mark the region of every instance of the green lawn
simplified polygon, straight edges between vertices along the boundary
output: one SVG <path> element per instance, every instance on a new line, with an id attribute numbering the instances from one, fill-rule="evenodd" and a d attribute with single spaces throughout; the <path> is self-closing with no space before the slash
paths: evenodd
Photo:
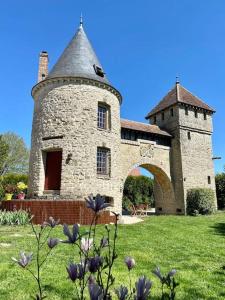
<path id="1" fill-rule="evenodd" d="M 190 217 L 176 216 L 154 216 L 150 217 L 143 222 L 135 225 L 119 225 L 118 251 L 119 257 L 114 269 L 114 274 L 116 274 L 116 287 L 121 283 L 128 284 L 128 279 L 127 272 L 123 262 L 125 256 L 129 255 L 134 257 L 137 263 L 133 273 L 133 282 L 138 275 L 145 274 L 154 281 L 154 286 L 152 290 L 153 299 L 158 299 L 159 285 L 157 280 L 151 273 L 152 269 L 158 266 L 165 272 L 175 267 L 178 271 L 176 277 L 180 284 L 178 288 L 177 299 L 198 299 L 225 299 L 225 213 L 219 213 L 213 216 Z M 10 261 L 12 256 L 17 256 L 20 250 L 29 251 L 34 251 L 35 247 L 33 234 L 30 227 L 16 227 L 0 226 L 0 251 L 1 255 L 0 274 L 0 299 L 5 300 L 14 299 L 18 300 L 22 299 L 30 300 L 35 288 L 34 284 L 30 279 L 30 275 Z M 67 273 L 65 267 L 71 258 L 71 245 L 60 244 L 54 250 L 54 255 L 51 256 L 43 273 L 43 277 L 46 289 L 48 293 L 48 299 L 72 299 L 72 295 L 74 290 L 73 284 L 67 279 Z M 55 231 L 54 236 L 62 238 L 62 229 L 60 225 Z M 100 226 L 100 231 L 103 231 L 103 226 Z"/>

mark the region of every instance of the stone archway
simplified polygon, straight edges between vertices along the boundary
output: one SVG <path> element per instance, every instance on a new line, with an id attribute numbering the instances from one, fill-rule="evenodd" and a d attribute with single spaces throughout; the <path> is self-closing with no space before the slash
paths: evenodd
<path id="1" fill-rule="evenodd" d="M 175 196 L 174 188 L 174 184 L 171 178 L 170 150 L 170 147 L 157 144 L 153 141 L 140 140 L 136 141 L 132 141 L 122 140 L 121 143 L 121 189 L 122 191 L 126 179 L 131 170 L 139 166 L 144 168 L 154 175 L 154 194 L 156 202 L 156 212 L 160 214 L 183 214 L 183 207 L 179 201 Z"/>
<path id="2" fill-rule="evenodd" d="M 154 193 L 156 212 L 158 214 L 173 214 L 177 213 L 177 211 L 174 193 L 173 187 L 169 174 L 160 166 L 155 164 L 149 160 L 149 161 L 145 159 L 134 165 L 129 169 L 123 181 L 124 185 L 125 181 L 131 170 L 137 167 L 141 167 L 145 169 L 151 173 L 154 177 Z"/>

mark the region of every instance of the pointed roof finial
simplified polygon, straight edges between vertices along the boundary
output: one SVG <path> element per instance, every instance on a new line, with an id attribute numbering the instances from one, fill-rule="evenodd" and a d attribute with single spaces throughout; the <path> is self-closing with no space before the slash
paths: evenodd
<path id="1" fill-rule="evenodd" d="M 80 19 L 80 29 L 83 25 L 83 17 L 81 12 Z"/>
<path id="2" fill-rule="evenodd" d="M 176 77 L 176 84 L 179 84 L 180 82 L 178 74 Z"/>

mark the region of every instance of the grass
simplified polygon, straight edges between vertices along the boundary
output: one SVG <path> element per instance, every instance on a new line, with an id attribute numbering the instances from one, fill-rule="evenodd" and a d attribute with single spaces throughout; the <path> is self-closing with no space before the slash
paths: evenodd
<path id="1" fill-rule="evenodd" d="M 152 293 L 153 299 L 159 299 L 160 284 L 151 272 L 156 266 L 160 266 L 164 273 L 175 267 L 178 271 L 176 277 L 180 284 L 177 293 L 177 299 L 197 300 L 206 299 L 225 299 L 225 213 L 219 213 L 212 216 L 189 217 L 177 216 L 153 216 L 138 224 L 132 225 L 119 225 L 118 259 L 114 268 L 116 279 L 115 287 L 121 284 L 128 284 L 128 274 L 123 262 L 125 256 L 129 255 L 135 258 L 137 264 L 132 273 L 133 284 L 137 276 L 145 274 L 154 282 Z M 30 275 L 25 272 L 11 261 L 12 255 L 17 257 L 20 250 L 29 251 L 35 251 L 34 237 L 30 226 L 18 227 L 0 226 L 0 299 L 9 300 L 30 300 L 35 291 L 35 285 L 30 279 Z M 43 279 L 48 296 L 50 300 L 63 299 L 73 299 L 74 285 L 68 280 L 65 267 L 72 256 L 71 245 L 59 244 L 50 258 L 43 272 Z M 54 232 L 52 236 L 62 238 L 62 229 L 60 225 Z M 104 231 L 104 226 L 99 226 L 100 233 Z"/>

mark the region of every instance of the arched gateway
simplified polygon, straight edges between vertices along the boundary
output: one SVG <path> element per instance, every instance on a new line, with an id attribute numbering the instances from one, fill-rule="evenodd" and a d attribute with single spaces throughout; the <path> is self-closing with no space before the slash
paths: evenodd
<path id="1" fill-rule="evenodd" d="M 163 131 L 158 131 L 157 136 L 154 132 L 154 127 L 152 128 L 148 125 L 144 125 L 140 123 L 126 120 L 122 120 L 121 123 L 122 129 L 122 133 L 121 148 L 121 160 L 123 184 L 124 184 L 127 177 L 134 168 L 138 167 L 142 167 L 144 168 L 154 175 L 154 194 L 156 206 L 156 213 L 168 213 L 173 214 L 181 211 L 184 208 L 178 204 L 175 199 L 174 190 L 171 178 L 170 169 L 170 135 Z M 130 139 L 136 134 L 136 141 Z M 141 137 L 139 140 L 138 135 Z"/>
<path id="2" fill-rule="evenodd" d="M 214 169 L 212 159 L 212 145 L 211 141 L 212 127 L 212 115 L 214 110 L 188 91 L 177 82 L 173 88 L 146 117 L 150 124 L 142 123 L 120 119 L 120 106 L 122 102 L 122 97 L 109 81 L 84 31 L 81 23 L 77 32 L 48 75 L 48 54 L 44 51 L 40 56 L 38 83 L 33 87 L 32 94 L 35 101 L 32 132 L 32 142 L 30 159 L 29 188 L 30 197 L 67 199 L 75 201 L 82 200 L 90 193 L 99 193 L 106 196 L 113 206 L 112 210 L 121 212 L 123 187 L 126 178 L 133 166 L 141 166 L 153 173 L 155 180 L 154 187 L 157 213 L 185 214 L 186 193 L 188 189 L 198 187 L 206 187 L 215 190 Z"/>

